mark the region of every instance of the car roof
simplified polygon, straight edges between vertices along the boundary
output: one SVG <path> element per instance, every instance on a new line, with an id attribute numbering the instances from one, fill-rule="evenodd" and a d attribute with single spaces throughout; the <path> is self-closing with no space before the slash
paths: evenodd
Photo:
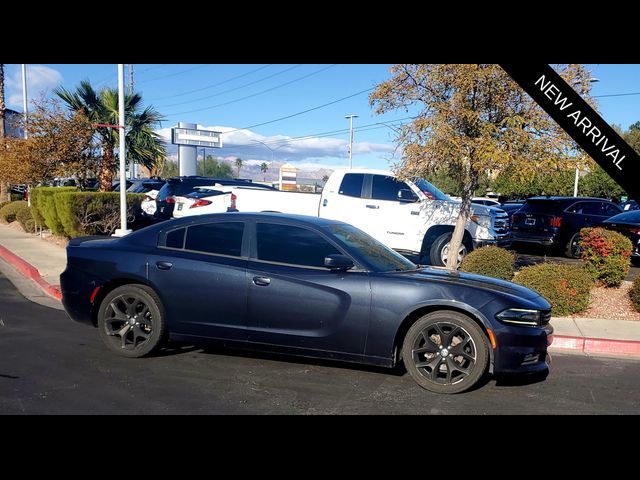
<path id="1" fill-rule="evenodd" d="M 573 201 L 571 202 L 584 201 L 602 201 L 609 202 L 609 200 L 601 198 L 593 197 L 577 197 L 555 196 L 538 196 L 527 199 L 527 201 L 531 200 L 540 201 L 553 201 L 568 202 Z"/>

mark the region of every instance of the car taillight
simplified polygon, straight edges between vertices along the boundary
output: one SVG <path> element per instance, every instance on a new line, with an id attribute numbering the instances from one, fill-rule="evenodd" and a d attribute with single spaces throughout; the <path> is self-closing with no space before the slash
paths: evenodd
<path id="1" fill-rule="evenodd" d="M 167 196 L 165 200 L 165 203 L 170 204 L 175 204 L 176 202 L 175 197 L 173 196 Z"/>
<path id="2" fill-rule="evenodd" d="M 640 228 L 631 228 L 629 231 L 634 234 L 639 235 L 640 235 Z"/>
<path id="3" fill-rule="evenodd" d="M 230 208 L 232 209 L 236 209 L 237 200 L 237 196 L 233 193 L 231 195 L 231 199 Z"/>
<path id="4" fill-rule="evenodd" d="M 148 195 L 145 195 L 144 199 L 142 200 L 145 202 L 149 202 L 154 200 L 153 198 Z"/>
<path id="5" fill-rule="evenodd" d="M 561 227 L 562 223 L 562 217 L 555 216 L 550 218 L 549 224 L 551 227 L 555 227 L 557 228 Z"/>
<path id="6" fill-rule="evenodd" d="M 422 190 L 423 194 L 430 200 L 434 200 L 436 199 L 434 195 L 430 192 L 427 190 Z"/>
<path id="7" fill-rule="evenodd" d="M 199 199 L 188 208 L 194 208 L 206 206 L 211 204 L 212 202 L 207 200 Z"/>

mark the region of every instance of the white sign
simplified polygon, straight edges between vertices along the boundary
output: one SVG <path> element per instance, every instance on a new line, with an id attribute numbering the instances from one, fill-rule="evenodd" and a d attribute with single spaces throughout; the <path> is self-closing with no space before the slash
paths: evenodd
<path id="1" fill-rule="evenodd" d="M 172 128 L 172 144 L 179 145 L 185 145 L 206 147 L 213 148 L 222 148 L 222 133 L 213 131 L 181 128 Z"/>

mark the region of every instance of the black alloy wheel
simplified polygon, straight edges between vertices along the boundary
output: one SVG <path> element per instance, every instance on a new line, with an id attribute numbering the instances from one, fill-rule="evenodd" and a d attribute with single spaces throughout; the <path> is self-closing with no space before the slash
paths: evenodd
<path id="1" fill-rule="evenodd" d="M 417 321 L 409 330 L 405 338 L 402 353 L 404 364 L 411 376 L 421 387 L 436 393 L 459 393 L 469 389 L 479 381 L 486 371 L 489 357 L 488 339 L 478 324 L 464 314 L 452 311 L 438 311 L 426 315 Z"/>
<path id="2" fill-rule="evenodd" d="M 126 285 L 115 289 L 106 296 L 101 304 L 98 316 L 98 325 L 100 337 L 109 349 L 119 355 L 132 358 L 144 357 L 160 346 L 165 337 L 166 331 L 163 308 L 159 299 L 153 290 L 148 287 L 140 285 Z"/>

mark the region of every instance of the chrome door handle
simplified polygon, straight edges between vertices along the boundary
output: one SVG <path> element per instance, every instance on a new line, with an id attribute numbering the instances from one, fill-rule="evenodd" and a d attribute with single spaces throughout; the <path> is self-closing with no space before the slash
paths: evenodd
<path id="1" fill-rule="evenodd" d="M 271 279 L 266 277 L 254 277 L 253 279 L 253 283 L 257 286 L 269 286 L 271 282 Z"/>
<path id="2" fill-rule="evenodd" d="M 379 209 L 380 207 L 376 205 L 366 205 L 366 208 L 371 209 Z"/>
<path id="3" fill-rule="evenodd" d="M 172 264 L 171 262 L 163 261 L 157 261 L 156 264 L 157 268 L 161 270 L 169 270 L 172 268 Z"/>

